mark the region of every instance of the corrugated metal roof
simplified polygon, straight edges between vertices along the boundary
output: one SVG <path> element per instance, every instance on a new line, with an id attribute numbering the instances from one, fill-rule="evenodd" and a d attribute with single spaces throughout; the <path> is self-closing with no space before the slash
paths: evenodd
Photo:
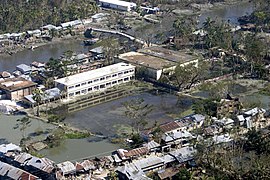
<path id="1" fill-rule="evenodd" d="M 18 146 L 14 144 L 10 143 L 11 144 L 4 144 L 0 145 L 0 152 L 5 153 L 7 153 L 9 151 L 21 151 L 21 148 Z"/>
<path id="2" fill-rule="evenodd" d="M 147 147 L 142 147 L 134 149 L 133 149 L 127 152 L 124 152 L 124 156 L 130 158 L 128 157 L 138 156 L 142 156 L 148 153 L 149 151 Z"/>
<path id="3" fill-rule="evenodd" d="M 167 124 L 160 125 L 160 128 L 162 132 L 166 132 L 174 130 L 180 128 L 179 124 L 173 121 L 174 122 L 165 123 Z"/>
<path id="4" fill-rule="evenodd" d="M 64 175 L 67 174 L 73 173 L 76 172 L 76 168 L 73 163 L 69 161 L 65 161 L 65 162 L 58 164 L 57 165 L 57 166 L 61 171 Z"/>
<path id="5" fill-rule="evenodd" d="M 22 180 L 32 180 L 39 179 L 39 178 L 21 169 L 15 167 L 3 162 L 0 162 L 0 176 L 3 176 L 8 177 L 12 179 L 19 180 L 19 179 Z"/>
<path id="6" fill-rule="evenodd" d="M 84 160 L 83 162 L 79 163 L 77 161 L 76 166 L 76 170 L 83 170 L 87 171 L 91 169 L 93 169 L 91 170 L 95 169 L 95 166 L 93 162 L 89 160 Z"/>
<path id="7" fill-rule="evenodd" d="M 17 155 L 16 155 L 14 159 L 14 161 L 18 162 L 22 164 L 26 162 L 28 160 L 32 158 L 33 156 L 27 153 L 22 153 Z"/>
<path id="8" fill-rule="evenodd" d="M 42 158 L 32 157 L 27 163 L 27 165 L 29 165 L 39 169 L 45 172 L 50 173 L 53 171 L 54 167 L 54 162 L 46 158 Z"/>
<path id="9" fill-rule="evenodd" d="M 149 142 L 143 145 L 149 149 L 149 150 L 154 149 L 161 146 L 160 145 L 160 144 L 156 142 L 153 140 Z"/>

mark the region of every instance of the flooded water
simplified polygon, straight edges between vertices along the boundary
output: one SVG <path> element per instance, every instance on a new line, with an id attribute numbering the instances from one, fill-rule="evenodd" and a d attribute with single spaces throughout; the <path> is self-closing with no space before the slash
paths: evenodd
<path id="1" fill-rule="evenodd" d="M 262 108 L 267 109 L 269 109 L 270 107 L 270 96 L 260 94 L 256 93 L 255 94 L 244 96 L 240 96 L 240 100 L 244 103 L 246 102 L 251 104 L 255 104 Z"/>
<path id="2" fill-rule="evenodd" d="M 21 118 L 25 116 L 9 116 L 0 114 L 0 139 L 5 140 L 8 142 L 16 144 L 19 144 L 22 137 L 22 132 L 18 129 L 14 129 L 15 125 L 16 127 L 17 122 L 16 120 Z M 35 119 L 31 119 L 31 126 L 26 128 L 25 133 L 25 135 L 29 135 L 37 130 L 48 131 L 55 128 L 56 127 L 52 125 Z M 46 138 L 46 134 L 37 137 L 34 138 L 42 139 Z"/>
<path id="3" fill-rule="evenodd" d="M 228 21 L 232 24 L 234 25 L 238 25 L 238 18 L 242 16 L 251 14 L 254 10 L 255 8 L 253 3 L 249 2 L 238 2 L 240 3 L 236 4 L 227 7 L 223 7 L 219 9 L 215 9 L 215 10 L 203 13 L 201 15 L 198 20 L 199 20 L 199 26 L 200 28 L 208 17 L 209 17 L 213 20 L 218 19 L 216 20 Z"/>
<path id="4" fill-rule="evenodd" d="M 170 113 L 178 113 L 186 109 L 191 106 L 192 102 L 190 98 L 186 97 L 180 100 L 177 96 L 169 94 L 161 94 L 157 95 L 148 93 L 141 93 L 143 94 L 134 95 L 109 102 L 105 103 L 92 107 L 70 114 L 68 116 L 64 122 L 81 129 L 86 129 L 92 132 L 98 133 L 102 134 L 106 136 L 113 136 L 117 130 L 118 127 L 124 124 L 129 126 L 132 121 L 125 116 L 125 108 L 122 103 L 134 99 L 140 98 L 144 99 L 145 103 L 153 105 L 153 111 L 149 114 L 147 122 L 149 127 L 156 121 L 162 123 L 172 120 L 173 119 L 167 115 Z"/>
<path id="5" fill-rule="evenodd" d="M 39 153 L 44 154 L 46 154 L 46 157 L 53 160 L 57 163 L 62 162 L 68 160 L 73 161 L 78 160 L 78 161 L 82 159 L 89 158 L 99 157 L 101 156 L 110 155 L 112 151 L 114 151 L 120 148 L 120 146 L 119 145 L 108 142 L 108 140 L 103 140 L 95 142 L 89 142 L 88 139 L 68 139 L 63 144 L 58 147 L 43 150 Z"/>
<path id="6" fill-rule="evenodd" d="M 16 53 L 11 56 L 0 56 L 0 72 L 6 70 L 11 71 L 11 72 L 15 70 L 17 65 L 21 64 L 22 63 L 30 65 L 33 61 L 38 61 L 47 62 L 51 57 L 55 58 L 59 58 L 63 53 L 70 50 L 74 52 L 80 53 L 81 52 L 85 52 L 89 51 L 89 47 L 83 45 L 83 44 L 82 40 L 70 39 L 66 40 L 62 40 L 64 41 L 50 43 L 43 46 L 41 46 L 33 50 L 34 51 L 26 49 L 20 52 Z"/>

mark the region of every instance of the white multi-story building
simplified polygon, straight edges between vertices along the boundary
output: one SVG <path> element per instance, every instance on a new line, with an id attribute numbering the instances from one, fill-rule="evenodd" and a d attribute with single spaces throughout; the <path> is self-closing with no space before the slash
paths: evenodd
<path id="1" fill-rule="evenodd" d="M 123 63 L 118 63 L 116 64 L 110 65 L 108 66 L 93 70 L 73 75 L 59 79 L 55 80 L 55 85 L 61 90 L 65 92 L 66 92 L 67 96 L 68 99 L 76 96 L 83 95 L 94 92 L 98 91 L 102 91 L 110 87 L 127 82 L 128 82 L 133 79 L 134 79 L 135 73 L 135 66 L 129 64 Z"/>

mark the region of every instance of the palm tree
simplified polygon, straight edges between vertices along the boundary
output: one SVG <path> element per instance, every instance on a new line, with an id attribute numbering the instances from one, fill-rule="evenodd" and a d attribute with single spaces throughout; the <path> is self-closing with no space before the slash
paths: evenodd
<path id="1" fill-rule="evenodd" d="M 37 90 L 36 88 L 33 92 L 33 100 L 35 100 L 37 105 L 37 116 L 40 116 L 39 106 L 43 99 L 44 95 L 43 91 L 37 88 Z"/>

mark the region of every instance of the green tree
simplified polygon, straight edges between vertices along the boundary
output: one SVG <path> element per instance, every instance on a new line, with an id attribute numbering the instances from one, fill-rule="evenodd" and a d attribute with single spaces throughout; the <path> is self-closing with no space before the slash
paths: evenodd
<path id="1" fill-rule="evenodd" d="M 192 109 L 195 113 L 200 114 L 207 115 L 211 117 L 216 117 L 217 115 L 217 103 L 212 99 L 205 99 L 197 101 L 192 105 Z"/>
<path id="2" fill-rule="evenodd" d="M 106 38 L 108 39 L 103 40 L 103 51 L 106 61 L 108 65 L 115 63 L 115 57 L 119 55 L 119 49 L 120 45 L 119 44 L 118 39 L 110 38 Z"/>
<path id="3" fill-rule="evenodd" d="M 44 98 L 44 92 L 40 89 L 36 88 L 33 92 L 33 100 L 36 101 L 37 107 L 37 115 L 39 118 L 40 114 L 40 105 Z"/>

